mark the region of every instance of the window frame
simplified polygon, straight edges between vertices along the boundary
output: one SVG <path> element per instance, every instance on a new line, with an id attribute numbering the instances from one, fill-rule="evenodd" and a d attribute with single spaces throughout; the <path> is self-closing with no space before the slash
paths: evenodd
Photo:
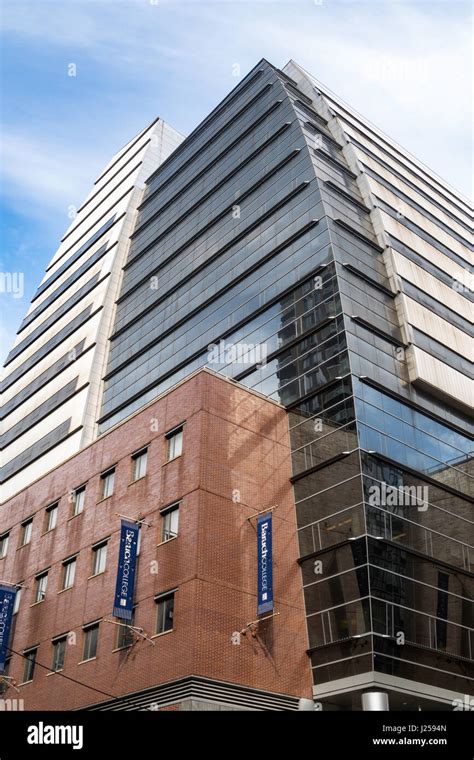
<path id="1" fill-rule="evenodd" d="M 6 558 L 8 551 L 10 536 L 10 530 L 3 532 L 0 536 L 0 559 Z"/>
<path id="2" fill-rule="evenodd" d="M 22 685 L 33 681 L 36 663 L 36 659 L 38 651 L 39 646 L 34 646 L 27 649 L 23 650 L 23 655 L 25 660 L 24 665 L 22 681 Z M 30 654 L 34 654 L 33 658 L 28 657 Z"/>
<path id="3" fill-rule="evenodd" d="M 100 493 L 100 500 L 103 500 L 109 498 L 114 494 L 115 490 L 115 486 L 116 464 L 101 473 L 100 478 L 101 482 Z M 110 476 L 112 479 L 112 485 L 110 493 L 106 493 L 106 485 L 109 481 Z"/>
<path id="4" fill-rule="evenodd" d="M 20 548 L 27 545 L 31 542 L 32 534 L 33 521 L 34 517 L 30 517 L 22 522 L 21 525 Z"/>
<path id="5" fill-rule="evenodd" d="M 72 511 L 71 516 L 74 517 L 80 514 L 84 511 L 85 502 L 86 484 L 77 487 L 73 491 Z M 82 506 L 78 511 L 77 507 L 77 494 L 79 493 L 83 494 Z"/>
<path id="6" fill-rule="evenodd" d="M 15 598 L 12 615 L 18 614 L 21 601 L 21 599 L 23 588 L 22 583 L 23 585 L 24 581 L 20 581 L 16 588 L 16 593 Z"/>
<path id="7" fill-rule="evenodd" d="M 166 445 L 166 461 L 168 462 L 173 461 L 182 455 L 183 449 L 184 427 L 185 422 L 180 424 L 172 429 L 165 433 Z M 176 441 L 179 435 L 180 437 L 180 449 L 178 454 L 174 453 L 171 457 L 171 451 L 174 450 L 174 443 L 172 446 L 172 441 Z"/>
<path id="8" fill-rule="evenodd" d="M 57 525 L 58 516 L 59 508 L 59 501 L 49 504 L 45 509 L 45 524 L 44 533 L 48 533 L 55 529 Z"/>
<path id="9" fill-rule="evenodd" d="M 109 539 L 108 538 L 100 541 L 91 546 L 92 557 L 91 570 L 91 576 L 89 577 L 94 577 L 105 572 L 107 564 L 107 547 Z M 103 569 L 95 571 L 96 557 L 98 556 L 98 552 L 103 548 L 105 548 L 105 554 L 104 565 Z"/>
<path id="10" fill-rule="evenodd" d="M 49 569 L 45 571 L 43 571 L 35 576 L 35 581 L 36 585 L 35 590 L 34 604 L 40 603 L 45 600 L 48 582 Z M 42 589 L 42 582 L 44 578 L 45 580 L 44 589 Z M 42 598 L 39 598 L 41 594 L 42 594 Z"/>
<path id="11" fill-rule="evenodd" d="M 79 555 L 74 555 L 63 560 L 61 564 L 62 564 L 62 580 L 61 591 L 67 590 L 73 587 L 75 582 L 76 567 L 77 557 Z M 66 582 L 68 575 L 68 567 L 74 566 L 72 581 L 73 582 L 66 586 Z"/>
<path id="12" fill-rule="evenodd" d="M 132 612 L 132 618 L 128 621 L 120 621 L 120 624 L 116 626 L 118 628 L 116 640 L 116 650 L 120 650 L 127 649 L 132 646 L 136 641 L 135 637 L 135 633 L 131 629 L 132 626 L 135 626 L 135 617 L 137 605 L 134 605 Z M 123 643 L 121 640 L 122 637 L 126 637 L 127 635 L 131 636 L 132 640 L 127 643 Z"/>
<path id="13" fill-rule="evenodd" d="M 51 667 L 51 672 L 60 672 L 64 669 L 66 649 L 67 639 L 67 634 L 62 635 L 52 639 L 52 643 L 53 653 Z M 61 652 L 62 656 L 61 668 L 55 667 L 57 657 L 57 652 Z"/>
<path id="14" fill-rule="evenodd" d="M 149 445 L 143 447 L 135 453 L 131 455 L 132 465 L 132 473 L 131 482 L 136 482 L 142 479 L 147 475 L 148 462 L 148 453 Z M 145 462 L 144 466 L 144 470 L 143 474 L 137 474 L 137 463 L 143 460 L 143 457 Z"/>
<path id="15" fill-rule="evenodd" d="M 162 517 L 161 536 L 160 544 L 166 543 L 171 540 L 178 537 L 179 533 L 179 511 L 182 500 L 178 500 L 160 509 L 160 516 Z M 178 522 L 176 534 L 171 536 L 165 537 L 166 525 L 166 521 L 168 516 L 174 512 L 178 512 Z"/>
<path id="16" fill-rule="evenodd" d="M 9 685 L 9 681 L 5 678 L 0 679 L 0 698 L 3 698 L 3 696 L 6 692 Z M 3 672 L 2 671 L 2 676 L 7 676 L 9 673 L 11 665 L 12 656 L 8 655 L 5 660 Z"/>
<path id="17" fill-rule="evenodd" d="M 82 628 L 83 632 L 83 637 L 82 658 L 81 662 L 87 662 L 93 660 L 97 658 L 98 643 L 99 637 L 100 620 L 96 620 L 83 626 Z M 94 653 L 92 656 L 89 651 L 85 650 L 90 649 L 89 642 L 89 637 L 92 631 L 96 631 L 95 642 L 93 639 Z"/>
<path id="18" fill-rule="evenodd" d="M 156 606 L 155 619 L 155 636 L 159 636 L 172 631 L 175 630 L 174 625 L 175 594 L 176 594 L 177 588 L 164 592 L 154 597 L 154 602 Z M 166 622 L 167 616 L 166 611 L 166 607 L 163 608 L 163 630 L 160 629 L 160 606 L 165 605 L 171 598 L 173 603 L 171 618 L 171 627 L 166 629 Z"/>

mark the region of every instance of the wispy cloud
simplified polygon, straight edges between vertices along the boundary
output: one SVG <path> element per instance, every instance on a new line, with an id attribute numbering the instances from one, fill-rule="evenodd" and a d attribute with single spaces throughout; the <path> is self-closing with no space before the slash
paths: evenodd
<path id="1" fill-rule="evenodd" d="M 2 135 L 2 163 L 4 196 L 14 210 L 25 215 L 31 215 L 46 221 L 50 219 L 52 210 L 57 213 L 61 208 L 64 215 L 64 225 L 68 224 L 68 208 L 72 205 L 78 206 L 90 189 L 91 181 L 90 169 L 95 160 L 85 145 L 78 151 L 76 146 L 67 148 L 52 144 L 46 139 L 35 139 L 26 135 L 4 131 Z"/>
<path id="2" fill-rule="evenodd" d="M 88 78 L 86 93 L 80 84 L 75 88 L 88 109 L 80 119 L 90 131 L 87 115 L 93 107 L 100 116 L 97 129 L 110 129 L 103 106 L 108 103 L 116 114 L 121 104 L 123 125 L 139 123 L 130 118 L 127 101 L 154 117 L 156 111 L 182 131 L 191 128 L 206 111 L 199 107 L 199 98 L 206 107 L 214 95 L 222 95 L 236 83 L 231 74 L 232 63 L 239 62 L 243 74 L 264 56 L 281 66 L 292 57 L 413 152 L 421 151 L 421 157 L 455 186 L 467 192 L 469 185 L 466 166 L 455 152 L 458 144 L 464 148 L 471 125 L 472 102 L 466 94 L 471 46 L 469 27 L 469 4 L 461 1 L 448 3 L 401 0 L 391 2 L 339 0 L 325 0 L 320 4 L 308 2 L 200 2 L 133 0 L 78 0 L 74 3 L 44 0 L 40 4 L 18 0 L 6 4 L 4 31 L 35 53 L 37 48 L 57 50 L 56 65 L 72 61 L 78 65 L 78 77 Z M 73 87 L 66 97 L 74 101 Z M 97 87 L 89 80 L 93 73 Z M 105 102 L 93 102 L 96 95 Z"/>
<path id="3" fill-rule="evenodd" d="M 459 190 L 468 195 L 471 185 L 471 148 L 472 102 L 470 98 L 471 4 L 462 0 L 447 2 L 432 0 L 338 0 L 278 2 L 250 0 L 233 2 L 122 0 L 3 0 L 2 28 L 4 44 L 2 85 L 4 105 L 3 201 L 10 219 L 4 266 L 16 259 L 18 269 L 32 272 L 26 257 L 34 257 L 37 269 L 44 269 L 69 223 L 67 208 L 82 202 L 98 173 L 116 151 L 158 114 L 181 132 L 189 133 L 237 82 L 232 69 L 237 62 L 243 75 L 263 57 L 282 67 L 291 57 Z M 77 77 L 68 77 L 68 63 L 77 65 Z M 29 297 L 36 283 L 29 282 L 25 297 Z"/>

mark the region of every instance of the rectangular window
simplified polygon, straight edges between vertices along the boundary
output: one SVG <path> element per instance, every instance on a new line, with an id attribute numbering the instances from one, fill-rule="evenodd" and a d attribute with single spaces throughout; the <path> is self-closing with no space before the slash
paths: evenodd
<path id="1" fill-rule="evenodd" d="M 57 523 L 58 509 L 59 505 L 56 503 L 46 508 L 45 533 L 55 529 Z"/>
<path id="2" fill-rule="evenodd" d="M 17 590 L 15 598 L 13 610 L 13 614 L 17 614 L 19 610 L 22 592 L 23 589 L 22 589 L 20 585 L 24 582 L 22 580 L 17 588 Z"/>
<path id="3" fill-rule="evenodd" d="M 111 468 L 111 469 L 101 475 L 101 497 L 104 499 L 112 495 L 114 491 L 115 473 L 115 468 Z"/>
<path id="4" fill-rule="evenodd" d="M 99 623 L 95 623 L 87 626 L 83 628 L 84 634 L 83 661 L 93 659 L 97 656 L 97 648 L 99 627 Z"/>
<path id="5" fill-rule="evenodd" d="M 35 603 L 45 600 L 48 578 L 48 573 L 46 572 L 36 577 Z"/>
<path id="6" fill-rule="evenodd" d="M 162 534 L 161 541 L 165 542 L 173 538 L 177 537 L 178 533 L 179 513 L 179 501 L 161 511 L 162 517 Z"/>
<path id="7" fill-rule="evenodd" d="M 24 546 L 28 544 L 31 540 L 32 530 L 33 518 L 21 523 L 21 531 L 20 546 Z"/>
<path id="8" fill-rule="evenodd" d="M 37 652 L 37 648 L 33 648 L 24 652 L 25 659 L 24 662 L 23 683 L 29 682 L 33 680 L 34 673 L 36 661 Z"/>
<path id="9" fill-rule="evenodd" d="M 5 678 L 0 679 L 0 696 L 6 693 L 9 686 L 9 681 Z M 2 676 L 7 676 L 9 673 L 11 661 L 11 657 L 8 657 L 5 661 L 4 667 L 3 669 Z"/>
<path id="10" fill-rule="evenodd" d="M 133 470 L 133 480 L 135 481 L 145 476 L 147 469 L 147 449 L 143 449 L 132 456 Z"/>
<path id="11" fill-rule="evenodd" d="M 166 434 L 167 444 L 167 460 L 170 461 L 176 458 L 182 454 L 183 436 L 183 426 L 175 429 Z"/>
<path id="12" fill-rule="evenodd" d="M 92 548 L 92 575 L 96 575 L 105 571 L 106 566 L 107 546 L 107 542 L 103 542 L 93 547 Z"/>
<path id="13" fill-rule="evenodd" d="M 126 625 L 123 620 L 119 620 L 117 639 L 117 648 L 125 648 L 131 646 L 135 641 L 135 634 L 131 627 L 134 626 L 135 610 L 133 610 L 132 618 Z"/>
<path id="14" fill-rule="evenodd" d="M 173 623 L 174 601 L 175 591 L 158 596 L 155 600 L 157 607 L 156 634 L 160 634 L 173 629 Z"/>
<path id="15" fill-rule="evenodd" d="M 84 509 L 86 486 L 81 487 L 76 489 L 73 493 L 73 504 L 72 515 L 75 516 L 81 513 Z"/>
<path id="16" fill-rule="evenodd" d="M 71 588 L 74 584 L 76 565 L 76 557 L 74 557 L 63 561 L 63 579 L 62 588 L 64 589 Z"/>
<path id="17" fill-rule="evenodd" d="M 7 553 L 8 549 L 9 537 L 9 533 L 4 533 L 4 534 L 0 536 L 0 559 L 5 557 Z"/>
<path id="18" fill-rule="evenodd" d="M 63 669 L 64 665 L 66 646 L 67 637 L 64 636 L 53 641 L 53 649 L 52 666 L 52 670 L 56 672 Z"/>

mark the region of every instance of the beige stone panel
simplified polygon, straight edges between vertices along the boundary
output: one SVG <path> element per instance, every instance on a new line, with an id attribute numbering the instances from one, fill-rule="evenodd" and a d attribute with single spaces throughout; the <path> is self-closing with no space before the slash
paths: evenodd
<path id="1" fill-rule="evenodd" d="M 107 272 L 102 259 L 88 270 L 60 296 L 56 299 L 24 328 L 17 336 L 12 347 L 16 346 L 23 340 L 33 332 L 49 318 L 54 316 L 56 312 L 67 300 L 71 298 L 90 280 L 97 274 L 101 280 Z M 46 293 L 49 295 L 54 291 L 52 289 Z M 95 288 L 99 287 L 96 284 Z"/>
<path id="2" fill-rule="evenodd" d="M 68 419 L 71 419 L 70 430 L 74 430 L 82 425 L 82 412 L 86 397 L 87 389 L 85 388 L 75 396 L 69 399 L 59 407 L 53 411 L 45 418 L 26 430 L 19 438 L 17 438 L 4 448 L 2 452 L 2 464 L 6 464 L 10 462 L 53 430 Z"/>
<path id="3" fill-rule="evenodd" d="M 0 429 L 2 433 L 6 432 L 48 399 L 54 394 L 76 377 L 78 376 L 77 389 L 87 382 L 92 371 L 93 351 L 88 351 L 66 367 L 62 372 L 22 403 L 13 411 L 4 418 L 0 424 Z M 15 395 L 15 386 L 11 386 L 10 391 L 10 396 Z"/>
<path id="4" fill-rule="evenodd" d="M 117 221 L 126 210 L 130 202 L 130 197 L 133 190 L 133 184 L 126 183 L 122 187 L 117 189 L 115 195 L 119 197 L 126 191 L 125 197 L 115 201 L 114 205 L 106 203 L 104 208 L 102 205 L 94 211 L 90 218 L 87 219 L 84 224 L 79 224 L 79 216 L 74 231 L 61 245 L 51 262 L 46 272 L 41 284 L 46 280 L 70 258 L 75 253 L 90 240 L 92 236 L 99 232 L 106 222 L 114 216 Z M 104 235 L 100 243 L 102 244 L 107 241 L 110 235 Z M 107 214 L 103 212 L 108 209 Z M 85 216 L 86 210 L 83 213 Z M 116 224 L 110 229 L 113 229 Z"/>
<path id="5" fill-rule="evenodd" d="M 467 264 L 472 263 L 473 257 L 468 248 L 433 223 L 425 216 L 411 207 L 404 201 L 399 198 L 393 193 L 369 176 L 368 181 L 372 190 L 373 194 L 396 210 L 402 216 L 411 221 L 449 249 L 465 260 Z"/>
<path id="6" fill-rule="evenodd" d="M 22 491 L 25 487 L 59 466 L 67 459 L 78 451 L 80 440 L 80 431 L 77 432 L 24 468 L 1 485 L 1 503 L 6 501 L 18 492 Z"/>
<path id="7" fill-rule="evenodd" d="M 433 312 L 407 296 L 403 293 L 399 293 L 396 298 L 397 313 L 409 324 L 423 332 L 462 356 L 467 358 L 472 361 L 473 357 L 473 349 L 474 343 L 473 339 L 464 332 Z"/>
<path id="8" fill-rule="evenodd" d="M 377 145 L 367 140 L 358 132 L 352 129 L 344 122 L 344 128 L 349 141 L 353 138 L 364 145 L 379 159 L 387 164 L 399 173 L 405 178 L 418 186 L 431 196 L 435 197 L 443 206 L 454 214 L 459 219 L 469 225 L 472 225 L 471 210 L 462 198 L 453 198 L 451 195 L 452 201 L 445 191 L 435 186 L 415 172 L 409 171 L 406 164 L 380 150 Z M 356 150 L 361 161 L 365 161 L 368 154 L 356 145 L 353 146 Z"/>
<path id="9" fill-rule="evenodd" d="M 2 402 L 6 403 L 40 375 L 75 346 L 84 340 L 84 348 L 86 348 L 95 342 L 95 338 L 101 316 L 100 310 L 90 319 L 82 325 L 65 341 L 54 348 L 50 353 L 45 356 L 36 364 L 29 369 L 18 381 L 11 384 L 2 394 Z"/>
<path id="10" fill-rule="evenodd" d="M 402 193 L 403 193 L 423 208 L 465 239 L 469 239 L 469 232 L 436 206 L 429 201 L 422 195 L 389 171 L 381 164 L 362 152 L 355 145 L 354 148 L 357 152 L 359 161 L 388 181 Z"/>
<path id="11" fill-rule="evenodd" d="M 467 283 L 467 269 L 458 264 L 427 242 L 421 238 L 395 219 L 379 209 L 381 220 L 385 231 L 402 242 L 421 256 L 457 281 L 463 283 Z"/>
<path id="12" fill-rule="evenodd" d="M 63 240 L 50 262 L 51 271 L 54 271 L 53 263 L 62 263 L 62 255 L 73 245 L 85 242 L 106 220 L 104 213 L 108 208 L 114 206 L 110 213 L 115 212 L 118 217 L 122 208 L 113 202 L 118 197 L 136 182 L 136 174 L 140 171 L 140 167 L 129 177 L 125 179 L 127 173 L 138 160 L 144 160 L 152 154 L 154 161 L 153 165 L 149 167 L 151 173 L 179 144 L 184 137 L 160 120 L 155 124 L 147 127 L 138 136 L 134 136 L 123 148 L 114 155 L 102 172 L 82 205 L 83 209 L 71 223 L 65 235 L 71 235 Z M 90 207 L 86 203 L 97 194 L 102 199 L 99 206 L 89 218 Z M 114 192 L 114 198 L 108 196 L 109 190 L 116 185 L 121 176 L 122 181 Z M 141 151 L 128 166 L 128 160 L 139 150 Z M 84 231 L 94 223 L 83 239 Z M 98 202 L 92 201 L 91 208 L 95 207 Z M 110 185 L 108 180 L 117 175 Z M 128 204 L 128 199 L 125 199 L 125 208 Z M 84 224 L 80 223 L 84 218 Z"/>
<path id="13" fill-rule="evenodd" d="M 291 59 L 282 70 L 297 83 L 300 90 L 313 99 L 313 105 L 317 102 L 317 109 L 328 121 L 333 134 L 339 130 L 334 130 L 334 123 L 338 122 L 343 132 L 353 136 L 365 145 L 374 153 L 413 182 L 418 183 L 431 195 L 437 193 L 441 202 L 468 225 L 472 223 L 472 206 L 466 198 L 445 182 L 425 165 L 356 111 L 349 105 L 338 98 L 320 82 Z"/>
<path id="14" fill-rule="evenodd" d="M 390 153 L 390 157 L 399 165 L 404 165 L 413 171 L 425 182 L 423 175 L 434 185 L 436 190 L 441 189 L 451 200 L 467 208 L 466 200 L 460 196 L 428 167 L 418 160 L 401 146 L 371 124 L 362 116 L 348 114 L 346 110 L 343 110 L 335 103 L 334 109 L 343 123 L 345 131 L 351 130 L 352 134 L 357 137 L 369 147 L 374 144 Z"/>
<path id="15" fill-rule="evenodd" d="M 417 167 L 409 167 L 408 163 L 404 164 L 402 159 L 389 155 L 381 150 L 376 144 L 357 129 L 352 127 L 344 118 L 343 124 L 343 128 L 347 135 L 354 138 L 383 161 L 388 164 L 421 187 L 431 195 L 436 194 L 440 202 L 467 224 L 471 224 L 472 220 L 470 216 L 471 210 L 465 200 L 461 197 L 455 196 L 448 188 L 430 181 L 419 174 Z M 414 173 L 408 171 L 407 168 L 411 168 Z M 366 155 L 364 151 L 363 156 Z"/>
<path id="16" fill-rule="evenodd" d="M 470 302 L 454 289 L 443 283 L 431 274 L 396 251 L 389 248 L 386 252 L 386 264 L 389 277 L 398 275 L 414 285 L 466 319 L 472 322 L 473 318 L 473 304 Z"/>
<path id="17" fill-rule="evenodd" d="M 446 398 L 449 403 L 453 403 L 458 406 L 472 410 L 474 400 L 473 383 L 469 378 L 426 352 L 413 345 L 407 349 L 406 354 L 409 377 L 410 382 L 428 389 L 436 395 Z"/>

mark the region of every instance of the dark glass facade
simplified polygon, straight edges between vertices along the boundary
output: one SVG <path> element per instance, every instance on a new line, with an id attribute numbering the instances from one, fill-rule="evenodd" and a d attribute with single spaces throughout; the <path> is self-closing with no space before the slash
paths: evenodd
<path id="1" fill-rule="evenodd" d="M 372 672 L 417 682 L 455 692 L 472 693 L 474 674 L 472 507 L 472 429 L 465 411 L 408 382 L 403 350 L 406 346 L 389 278 L 370 214 L 343 149 L 327 122 L 285 75 L 263 60 L 184 142 L 149 179 L 131 243 L 112 335 L 99 424 L 104 432 L 200 366 L 206 365 L 287 406 L 293 457 L 293 477 L 310 648 L 315 686 Z M 423 349 L 464 373 L 466 361 L 425 334 Z M 212 346 L 244 346 L 239 355 L 210 357 Z M 434 305 L 419 290 L 419 303 Z M 255 347 L 265 348 L 265 357 L 253 355 Z M 466 328 L 461 316 L 454 324 Z"/>

